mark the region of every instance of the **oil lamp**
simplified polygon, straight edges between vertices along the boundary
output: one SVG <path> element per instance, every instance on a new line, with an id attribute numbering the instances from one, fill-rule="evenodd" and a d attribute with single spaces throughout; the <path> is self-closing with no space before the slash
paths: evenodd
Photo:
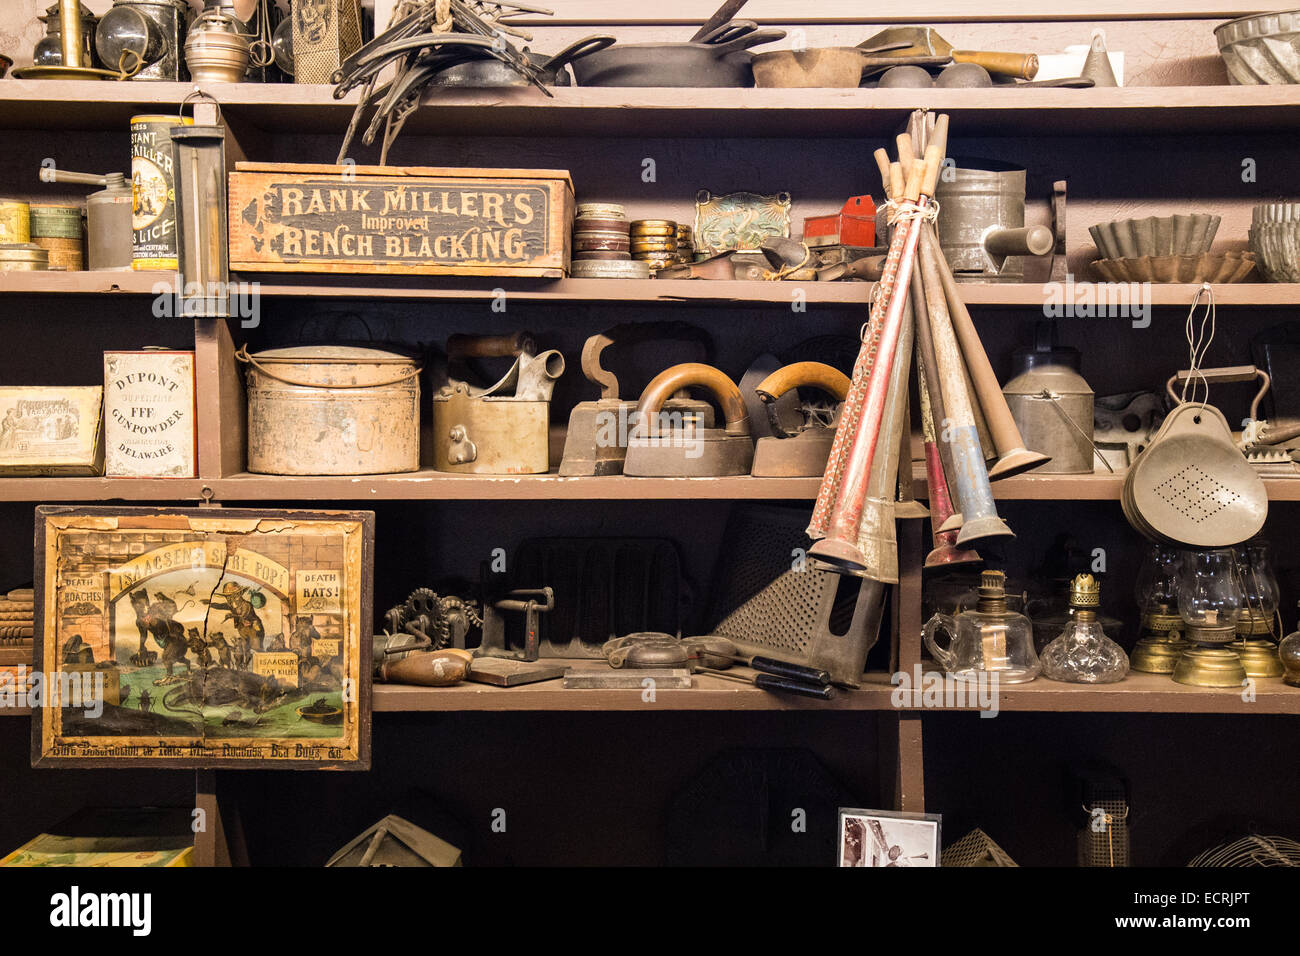
<path id="1" fill-rule="evenodd" d="M 1182 620 L 1178 612 L 1176 585 L 1178 570 L 1178 551 L 1165 545 L 1153 544 L 1148 551 L 1138 575 L 1134 595 L 1141 614 L 1140 635 L 1132 653 L 1131 664 L 1133 670 L 1147 673 L 1172 674 L 1179 658 L 1187 646 L 1180 633 Z"/>
<path id="2" fill-rule="evenodd" d="M 1185 684 L 1210 687 L 1239 687 L 1247 677 L 1241 662 L 1228 645 L 1234 640 L 1242 603 L 1242 595 L 1237 583 L 1235 554 L 1232 549 L 1208 549 L 1184 552 L 1181 557 L 1176 586 L 1179 613 L 1183 623 L 1184 637 L 1190 644 L 1182 653 L 1173 672 L 1173 681 Z"/>
<path id="3" fill-rule="evenodd" d="M 1068 602 L 1074 614 L 1061 633 L 1041 652 L 1042 675 L 1053 680 L 1075 683 L 1112 683 L 1122 680 L 1129 672 L 1129 660 L 1123 649 L 1105 634 L 1099 620 L 1100 586 L 1092 574 L 1079 574 L 1071 582 Z"/>
<path id="4" fill-rule="evenodd" d="M 1279 601 L 1279 587 L 1271 566 L 1268 544 L 1264 541 L 1256 540 L 1236 548 L 1236 568 L 1239 588 L 1242 594 L 1242 606 L 1236 626 L 1236 639 L 1231 646 L 1241 661 L 1248 677 L 1280 677 L 1284 671 L 1274 639 L 1275 633 L 1275 618 Z"/>
<path id="5" fill-rule="evenodd" d="M 925 625 L 923 636 L 926 645 L 951 677 L 960 680 L 977 680 L 981 674 L 996 674 L 1001 683 L 1019 683 L 1031 681 L 1040 673 L 1041 665 L 1033 647 L 1032 624 L 1028 618 L 1008 609 L 1004 573 L 995 569 L 982 572 L 976 607 L 953 616 L 937 613 Z M 948 647 L 938 645 L 935 638 L 939 630 L 946 630 L 952 639 Z"/>
<path id="6" fill-rule="evenodd" d="M 1281 640 L 1278 650 L 1279 657 L 1284 667 L 1284 683 L 1300 687 L 1300 630 L 1288 635 Z"/>

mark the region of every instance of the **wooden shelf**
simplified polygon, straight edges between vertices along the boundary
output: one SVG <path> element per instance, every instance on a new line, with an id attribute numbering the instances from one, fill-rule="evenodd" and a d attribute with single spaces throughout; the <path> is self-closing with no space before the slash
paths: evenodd
<path id="1" fill-rule="evenodd" d="M 214 502 L 275 501 L 499 500 L 504 501 L 572 500 L 704 500 L 809 501 L 816 499 L 820 478 L 757 478 L 750 476 L 707 478 L 561 477 L 555 474 L 528 476 L 460 476 L 425 470 L 408 474 L 364 476 L 271 476 L 245 473 L 218 479 L 0 478 L 0 502 L 146 501 L 191 504 L 202 500 L 204 488 L 211 489 Z M 1057 501 L 1119 501 L 1123 475 L 1033 475 L 1028 473 L 992 483 L 995 498 L 1002 500 Z M 1264 479 L 1269 501 L 1300 502 L 1300 477 Z M 914 463 L 914 496 L 927 499 L 923 469 Z"/>
<path id="2" fill-rule="evenodd" d="M 1240 132 L 1279 133 L 1300 122 L 1300 89 L 1294 86 L 1139 87 L 1079 90 L 1045 88 L 984 90 L 772 89 L 718 89 L 686 96 L 674 89 L 560 88 L 550 98 L 532 88 L 432 92 L 404 127 L 407 134 L 574 137 L 717 137 L 722 129 L 731 137 L 877 136 L 896 133 L 912 110 L 923 107 L 948 113 L 964 135 L 1059 135 Z M 8 80 L 0 81 L 0 126 L 12 129 L 73 129 L 125 131 L 132 113 L 160 108 L 173 109 L 195 85 L 181 83 Z M 231 126 L 249 125 L 277 135 L 312 133 L 343 135 L 356 102 L 356 92 L 340 102 L 328 85 L 200 84 L 219 101 Z"/>
<path id="3" fill-rule="evenodd" d="M 1193 687 L 1175 683 L 1170 676 L 1136 673 L 1131 673 L 1122 682 L 1105 685 L 1066 684 L 1041 677 L 1027 684 L 1001 685 L 998 696 L 998 711 L 1163 713 L 1176 714 L 1300 714 L 1300 688 L 1286 686 L 1280 678 L 1257 679 L 1253 701 L 1244 699 L 1242 688 L 1222 689 Z M 955 681 L 944 680 L 945 700 L 959 701 Z M 977 708 L 953 706 L 945 709 L 973 710 Z M 938 708 L 921 708 L 930 712 L 939 712 Z"/>
<path id="4" fill-rule="evenodd" d="M 350 501 L 428 499 L 433 500 L 657 500 L 703 499 L 724 500 L 810 500 L 816 497 L 820 478 L 755 478 L 750 476 L 707 478 L 560 477 L 556 474 L 528 476 L 461 476 L 426 470 L 409 474 L 349 477 L 289 477 L 246 474 L 208 481 L 218 501 L 276 500 L 345 500 Z"/>
<path id="5" fill-rule="evenodd" d="M 875 284 L 862 282 L 764 282 L 760 281 L 563 279 L 559 280 L 481 279 L 469 277 L 387 277 L 312 275 L 246 274 L 235 279 L 256 284 L 257 294 L 269 297 L 483 301 L 493 299 L 503 288 L 508 296 L 527 301 L 575 303 L 648 303 L 753 306 L 768 304 L 788 307 L 798 295 L 807 305 L 862 306 L 868 302 Z M 173 272 L 0 272 L 0 295 L 157 295 L 161 287 L 172 288 Z M 1039 283 L 961 283 L 963 299 L 970 307 L 1038 307 L 1057 301 L 1058 291 Z M 1263 307 L 1300 307 L 1300 284 L 1245 283 L 1214 286 L 1215 300 L 1220 305 Z M 1155 284 L 1143 288 L 1153 306 L 1187 308 L 1200 287 L 1192 284 Z"/>
<path id="6" fill-rule="evenodd" d="M 643 701 L 641 690 L 579 690 L 563 688 L 559 680 L 506 688 L 470 683 L 441 688 L 375 684 L 373 696 L 374 712 L 543 711 L 677 711 L 838 710 L 936 713 L 979 710 L 973 697 L 964 697 L 955 681 L 943 681 L 943 707 L 923 706 L 906 701 L 906 707 L 895 707 L 896 690 L 885 673 L 868 674 L 861 689 L 839 692 L 831 702 L 773 693 L 719 678 L 696 674 L 692 689 L 658 690 L 654 702 Z M 1040 678 L 1026 684 L 1000 686 L 997 704 L 998 712 L 1040 712 L 1257 715 L 1274 714 L 1300 714 L 1300 689 L 1285 685 L 1280 678 L 1257 679 L 1253 700 L 1243 699 L 1243 690 L 1190 687 L 1175 683 L 1169 676 L 1133 673 L 1119 683 L 1107 685 L 1067 684 Z M 3 708 L 0 716 L 30 716 L 30 708 Z M 603 669 L 605 665 L 595 661 L 567 662 L 581 669 Z"/>
<path id="7" fill-rule="evenodd" d="M 832 702 L 769 693 L 730 681 L 698 674 L 690 690 L 659 690 L 653 703 L 642 700 L 640 690 L 566 690 L 558 680 L 505 689 L 470 682 L 446 688 L 424 688 L 377 684 L 374 689 L 375 712 L 444 711 L 581 711 L 727 710 L 839 710 L 944 712 L 977 710 L 950 679 L 943 683 L 945 706 L 937 707 L 908 702 L 901 708 L 895 705 L 896 690 L 886 674 L 869 674 L 861 689 L 840 692 Z M 1168 676 L 1133 673 L 1120 683 L 1105 685 L 1067 684 L 1040 678 L 1027 684 L 1000 686 L 997 703 L 999 711 L 1160 713 L 1181 714 L 1300 714 L 1300 689 L 1285 686 L 1280 679 L 1257 680 L 1254 701 L 1244 700 L 1240 689 L 1195 688 L 1175 683 Z M 600 661 L 568 662 L 581 669 L 604 670 Z"/>
<path id="8" fill-rule="evenodd" d="M 107 502 L 118 501 L 197 502 L 202 498 L 201 489 L 208 483 L 198 479 L 159 479 L 80 477 L 34 478 L 30 477 L 0 477 L 0 501 L 44 503 L 53 502 Z"/>
<path id="9" fill-rule="evenodd" d="M 444 689 L 375 684 L 372 708 L 377 712 L 420 711 L 564 711 L 751 710 L 888 710 L 891 690 L 888 674 L 872 674 L 862 688 L 854 691 L 839 691 L 833 700 L 824 701 L 785 694 L 775 694 L 729 680 L 703 675 L 695 675 L 692 689 L 657 690 L 654 702 L 643 701 L 641 689 L 613 690 L 565 689 L 560 680 L 504 688 L 467 682 Z M 580 670 L 610 670 L 602 661 L 565 661 Z M 742 668 L 737 673 L 752 673 Z"/>

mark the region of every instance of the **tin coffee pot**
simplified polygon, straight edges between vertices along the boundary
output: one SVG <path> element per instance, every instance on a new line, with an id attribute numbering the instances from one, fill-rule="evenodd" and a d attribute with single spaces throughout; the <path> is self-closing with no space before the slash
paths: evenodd
<path id="1" fill-rule="evenodd" d="M 950 677 L 960 680 L 976 680 L 982 675 L 996 675 L 998 681 L 1004 683 L 1021 683 L 1031 681 L 1039 675 L 1041 665 L 1033 647 L 1032 625 L 1028 617 L 1008 610 L 1004 572 L 991 570 L 983 572 L 976 607 L 953 616 L 937 612 L 926 624 L 923 633 L 924 643 Z M 937 643 L 936 636 L 941 629 L 950 634 L 950 643 L 944 648 Z"/>
<path id="2" fill-rule="evenodd" d="M 190 9 L 187 0 L 114 0 L 114 5 L 100 20 L 95 32 L 95 46 L 100 58 L 108 68 L 126 72 L 132 79 L 172 81 L 188 79 L 182 56 Z"/>

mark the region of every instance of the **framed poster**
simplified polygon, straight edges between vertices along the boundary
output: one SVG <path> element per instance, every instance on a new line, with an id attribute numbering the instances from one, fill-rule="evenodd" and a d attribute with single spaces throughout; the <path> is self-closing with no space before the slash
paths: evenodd
<path id="1" fill-rule="evenodd" d="M 857 809 L 840 809 L 838 865 L 842 867 L 938 867 L 940 863 L 941 815 Z"/>
<path id="2" fill-rule="evenodd" d="M 36 508 L 35 679 L 41 687 L 33 701 L 33 766 L 210 768 L 369 769 L 374 512 L 42 506 Z"/>

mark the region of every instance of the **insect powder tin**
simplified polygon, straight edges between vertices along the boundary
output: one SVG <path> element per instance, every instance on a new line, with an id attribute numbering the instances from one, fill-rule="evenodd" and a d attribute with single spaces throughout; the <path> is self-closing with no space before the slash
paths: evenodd
<path id="1" fill-rule="evenodd" d="M 178 269 L 178 242 L 176 218 L 173 145 L 170 134 L 170 127 L 194 124 L 192 119 L 179 116 L 142 115 L 131 118 L 131 136 L 133 213 L 133 269 L 173 271 Z"/>

